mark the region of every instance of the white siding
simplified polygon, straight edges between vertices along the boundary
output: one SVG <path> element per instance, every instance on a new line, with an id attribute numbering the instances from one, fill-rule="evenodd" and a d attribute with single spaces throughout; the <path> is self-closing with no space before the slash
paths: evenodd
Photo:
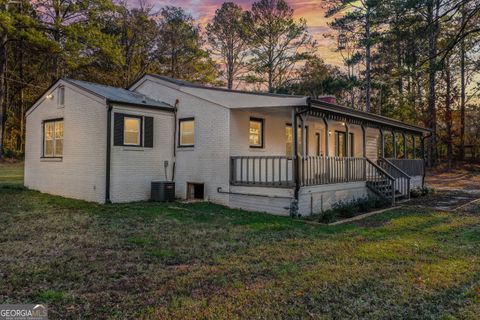
<path id="1" fill-rule="evenodd" d="M 76 88 L 60 81 L 58 85 L 65 85 L 65 105 L 62 109 L 57 107 L 57 86 L 48 92 L 53 94 L 53 99 L 42 99 L 28 111 L 26 119 L 25 185 L 29 188 L 52 194 L 98 202 L 103 202 L 105 197 L 106 138 L 107 124 L 107 110 L 104 100 Z M 42 120 L 64 117 L 64 142 L 63 159 L 42 159 Z"/>
<path id="2" fill-rule="evenodd" d="M 112 139 L 111 162 L 111 189 L 110 193 L 112 202 L 125 202 L 145 200 L 150 199 L 151 180 L 171 180 L 173 167 L 173 113 L 169 111 L 163 111 L 150 108 L 144 108 L 121 106 L 114 105 L 112 112 Z M 122 146 L 113 146 L 113 118 L 115 112 L 133 115 L 154 117 L 154 127 L 153 148 L 134 147 Z M 168 161 L 168 166 L 165 175 L 164 161 Z"/>
<path id="3" fill-rule="evenodd" d="M 216 191 L 219 186 L 224 190 L 228 190 L 229 184 L 229 157 L 230 147 L 229 134 L 230 113 L 229 109 L 164 85 L 157 81 L 145 80 L 135 90 L 151 97 L 168 103 L 172 105 L 178 100 L 177 109 L 178 107 L 177 119 L 195 117 L 195 146 L 191 148 L 177 148 L 175 180 L 176 184 L 176 196 L 185 200 L 187 191 L 186 187 L 188 182 L 197 183 L 204 183 L 205 191 L 205 199 L 217 203 L 228 205 L 229 194 L 221 194 Z M 177 136 L 178 140 L 178 125 L 177 128 Z"/>

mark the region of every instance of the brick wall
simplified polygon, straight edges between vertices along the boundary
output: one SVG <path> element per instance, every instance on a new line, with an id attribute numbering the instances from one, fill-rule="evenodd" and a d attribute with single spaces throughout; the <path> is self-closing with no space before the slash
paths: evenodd
<path id="1" fill-rule="evenodd" d="M 43 98 L 27 112 L 26 121 L 25 187 L 52 194 L 98 202 L 103 202 L 105 195 L 106 132 L 107 116 L 107 109 L 104 100 L 61 81 L 46 94 L 52 93 L 53 99 Z M 64 147 L 62 159 L 42 159 L 42 121 L 64 117 Z M 57 88 L 61 85 L 65 86 L 65 106 L 60 109 L 57 105 Z"/>

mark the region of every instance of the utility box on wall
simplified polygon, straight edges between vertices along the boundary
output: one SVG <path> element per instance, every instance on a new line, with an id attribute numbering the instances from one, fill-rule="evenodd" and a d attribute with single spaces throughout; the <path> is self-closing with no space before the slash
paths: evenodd
<path id="1" fill-rule="evenodd" d="M 152 181 L 151 184 L 151 201 L 168 202 L 173 202 L 175 199 L 175 182 L 171 181 Z"/>

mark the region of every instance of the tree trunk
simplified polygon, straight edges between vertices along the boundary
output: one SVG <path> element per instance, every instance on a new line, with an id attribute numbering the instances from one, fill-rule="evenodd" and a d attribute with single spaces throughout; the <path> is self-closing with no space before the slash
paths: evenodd
<path id="1" fill-rule="evenodd" d="M 437 138 L 436 99 L 436 67 L 437 41 L 438 23 L 435 17 L 435 7 L 434 0 L 430 0 L 428 3 L 428 23 L 429 29 L 428 40 L 429 44 L 428 53 L 428 86 L 429 90 L 428 95 L 428 125 L 432 132 L 428 149 L 428 164 L 430 167 L 435 164 L 437 156 L 436 150 L 437 146 Z M 438 15 L 438 4 L 437 6 L 437 17 Z"/>
<path id="2" fill-rule="evenodd" d="M 7 35 L 3 33 L 0 37 L 0 110 L 1 108 L 0 117 L 0 158 L 2 158 L 4 153 L 5 131 L 5 127 L 7 114 L 6 113 L 5 90 L 5 81 L 4 76 L 5 78 L 6 54 L 6 49 Z"/>
<path id="3" fill-rule="evenodd" d="M 453 152 L 452 123 L 451 100 L 451 75 L 449 61 L 447 57 L 446 62 L 446 68 L 445 72 L 446 78 L 445 77 L 446 84 L 445 107 L 445 118 L 447 138 L 447 149 L 448 167 L 452 168 Z"/>
<path id="4" fill-rule="evenodd" d="M 370 31 L 370 23 L 371 23 L 370 19 L 371 9 L 367 6 L 366 20 L 365 29 L 366 51 L 365 64 L 366 62 L 366 69 L 365 73 L 366 79 L 366 88 L 365 92 L 366 96 L 366 112 L 370 112 L 371 104 L 370 92 L 371 88 L 371 54 Z"/>
<path id="5" fill-rule="evenodd" d="M 460 44 L 460 68 L 461 88 L 460 111 L 460 159 L 464 161 L 465 155 L 465 105 L 466 101 L 465 96 L 465 88 L 466 84 L 465 77 L 465 42 L 463 38 Z M 465 12 L 464 5 L 462 5 L 462 25 L 464 24 L 465 16 Z"/>

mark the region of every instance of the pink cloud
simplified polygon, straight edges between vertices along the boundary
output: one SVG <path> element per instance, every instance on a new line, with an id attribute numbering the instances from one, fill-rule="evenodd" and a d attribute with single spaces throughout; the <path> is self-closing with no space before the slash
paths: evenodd
<path id="1" fill-rule="evenodd" d="M 331 39 L 325 38 L 324 35 L 333 31 L 328 27 L 329 20 L 324 17 L 325 9 L 325 1 L 319 0 L 286 0 L 295 11 L 295 18 L 304 18 L 307 22 L 310 31 L 319 44 L 319 48 L 318 53 L 326 62 L 337 65 L 341 65 L 338 55 L 334 53 L 335 42 Z M 182 7 L 196 19 L 202 27 L 214 16 L 216 8 L 217 10 L 225 0 L 130 0 L 132 5 L 137 5 L 139 1 L 146 1 L 156 9 L 159 9 L 164 6 L 177 6 Z M 250 9 L 254 0 L 235 0 L 234 2 L 246 9 Z"/>

